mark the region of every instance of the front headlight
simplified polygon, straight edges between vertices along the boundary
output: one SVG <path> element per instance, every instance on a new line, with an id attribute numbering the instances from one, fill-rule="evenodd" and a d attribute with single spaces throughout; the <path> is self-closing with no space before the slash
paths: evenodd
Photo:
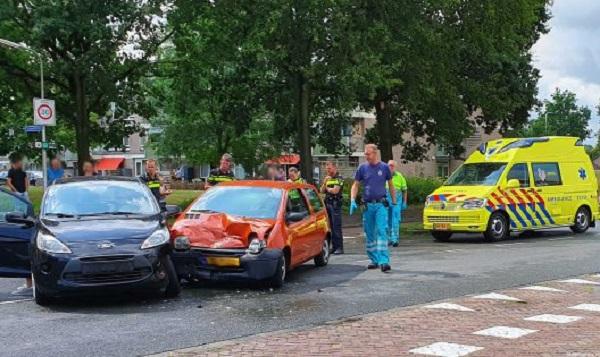
<path id="1" fill-rule="evenodd" d="M 259 254 L 266 246 L 266 241 L 264 240 L 256 239 L 256 238 L 251 241 L 247 250 L 247 253 L 254 254 Z"/>
<path id="2" fill-rule="evenodd" d="M 36 239 L 36 244 L 37 248 L 43 251 L 48 253 L 61 254 L 68 254 L 72 253 L 69 247 L 53 236 L 47 233 L 39 232 Z"/>
<path id="3" fill-rule="evenodd" d="M 154 232 L 142 243 L 141 248 L 142 249 L 147 249 L 156 247 L 164 244 L 168 242 L 170 237 L 169 232 L 166 228 L 162 228 Z"/>
<path id="4" fill-rule="evenodd" d="M 473 199 L 468 199 L 463 202 L 462 207 L 464 209 L 477 209 L 481 208 L 485 206 L 487 202 L 487 200 L 483 198 L 475 198 Z"/>

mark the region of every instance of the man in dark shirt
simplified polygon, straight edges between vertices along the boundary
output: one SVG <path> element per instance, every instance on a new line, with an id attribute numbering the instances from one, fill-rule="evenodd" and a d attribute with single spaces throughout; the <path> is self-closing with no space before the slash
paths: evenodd
<path id="1" fill-rule="evenodd" d="M 235 179 L 232 168 L 233 168 L 233 160 L 231 155 L 226 153 L 222 155 L 219 168 L 211 170 L 210 175 L 207 180 L 207 186 L 209 187 L 217 185 L 222 182 L 232 181 Z"/>
<path id="2" fill-rule="evenodd" d="M 12 192 L 28 200 L 29 201 L 28 193 L 29 185 L 29 181 L 26 173 L 23 169 L 23 165 L 21 157 L 14 157 L 11 161 L 11 169 L 9 169 L 7 177 L 7 185 Z"/>

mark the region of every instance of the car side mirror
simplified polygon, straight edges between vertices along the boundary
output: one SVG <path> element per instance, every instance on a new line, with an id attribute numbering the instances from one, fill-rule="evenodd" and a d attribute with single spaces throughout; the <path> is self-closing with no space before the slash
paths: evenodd
<path id="1" fill-rule="evenodd" d="M 9 223 L 19 224 L 23 225 L 28 228 L 33 227 L 35 224 L 35 220 L 29 217 L 28 218 L 26 214 L 19 212 L 14 212 L 10 213 L 5 214 L 5 220 Z"/>
<path id="2" fill-rule="evenodd" d="M 520 186 L 520 181 L 517 179 L 511 179 L 507 181 L 506 188 L 511 189 L 519 188 Z"/>
<path id="3" fill-rule="evenodd" d="M 174 216 L 180 213 L 181 211 L 180 207 L 176 205 L 166 205 L 166 214 L 168 217 L 173 216 Z"/>
<path id="4" fill-rule="evenodd" d="M 288 212 L 286 215 L 286 221 L 289 223 L 297 222 L 301 221 L 306 217 L 307 213 L 305 212 Z"/>

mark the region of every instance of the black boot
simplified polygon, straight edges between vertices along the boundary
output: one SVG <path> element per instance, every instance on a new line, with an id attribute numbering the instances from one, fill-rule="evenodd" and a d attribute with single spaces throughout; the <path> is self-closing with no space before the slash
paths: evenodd
<path id="1" fill-rule="evenodd" d="M 340 255 L 344 254 L 344 250 L 342 248 L 338 248 L 334 250 L 331 254 L 336 255 Z"/>
<path id="2" fill-rule="evenodd" d="M 367 267 L 367 269 L 372 270 L 372 269 L 376 269 L 380 266 L 379 265 L 374 263 L 370 263 Z"/>
<path id="3" fill-rule="evenodd" d="M 391 270 L 391 266 L 388 264 L 382 264 L 381 267 L 381 271 L 385 273 L 386 272 L 387 272 Z"/>

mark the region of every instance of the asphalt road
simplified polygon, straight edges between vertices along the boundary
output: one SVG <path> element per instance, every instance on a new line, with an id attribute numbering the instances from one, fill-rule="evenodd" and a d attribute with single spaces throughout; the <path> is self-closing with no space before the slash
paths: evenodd
<path id="1" fill-rule="evenodd" d="M 476 237 L 462 238 L 450 243 L 435 243 L 427 236 L 415 236 L 405 240 L 392 253 L 392 273 L 365 270 L 367 259 L 363 252 L 359 229 L 351 229 L 344 233 L 351 237 L 346 240 L 347 255 L 333 257 L 329 266 L 320 269 L 308 264 L 291 273 L 285 287 L 275 291 L 244 286 L 187 286 L 179 299 L 172 300 L 131 298 L 73 301 L 49 308 L 39 307 L 31 301 L 13 302 L 9 292 L 22 282 L 12 279 L 0 279 L 0 356 L 46 356 L 125 356 L 150 354 L 269 331 L 313 325 L 355 315 L 442 299 L 600 271 L 600 228 L 575 237 L 569 230 L 551 231 L 531 237 L 515 237 L 499 244 L 489 244 Z"/>

